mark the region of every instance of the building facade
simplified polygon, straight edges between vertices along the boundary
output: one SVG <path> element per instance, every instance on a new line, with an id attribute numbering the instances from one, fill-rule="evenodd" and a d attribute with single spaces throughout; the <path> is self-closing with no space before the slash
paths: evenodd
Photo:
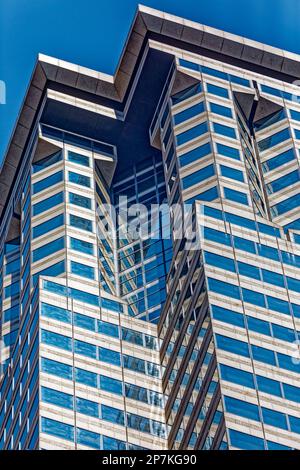
<path id="1" fill-rule="evenodd" d="M 116 73 L 114 77 L 40 55 L 2 166 L 0 181 L 0 288 L 1 316 L 0 449 L 240 449 L 300 449 L 300 337 L 300 171 L 300 92 L 296 81 L 300 76 L 300 58 L 296 55 L 141 6 L 137 12 Z M 127 231 L 127 208 L 134 208 L 130 219 L 137 232 Z M 154 206 L 173 208 L 167 214 L 159 209 L 152 218 Z M 179 231 L 186 222 L 191 231 Z M 147 229 L 147 237 L 141 231 L 141 225 Z"/>

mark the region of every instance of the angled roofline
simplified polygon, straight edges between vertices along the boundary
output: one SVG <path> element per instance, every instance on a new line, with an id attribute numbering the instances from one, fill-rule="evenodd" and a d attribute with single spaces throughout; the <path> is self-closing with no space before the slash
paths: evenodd
<path id="1" fill-rule="evenodd" d="M 161 36 L 162 40 L 179 41 L 187 47 L 193 47 L 209 52 L 236 59 L 255 67 L 259 66 L 289 78 L 288 82 L 300 78 L 300 55 L 292 53 L 188 20 L 141 5 L 139 4 L 115 73 L 110 75 L 51 57 L 39 54 L 30 82 L 5 154 L 0 172 L 0 217 L 5 206 L 10 193 L 12 184 L 33 126 L 47 87 L 47 82 L 53 82 L 114 101 L 116 103 L 122 103 L 134 74 L 137 61 L 144 44 L 147 35 Z"/>

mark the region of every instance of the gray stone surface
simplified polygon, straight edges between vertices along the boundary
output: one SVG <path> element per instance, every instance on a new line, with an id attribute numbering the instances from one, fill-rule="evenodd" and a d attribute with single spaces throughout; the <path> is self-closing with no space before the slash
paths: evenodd
<path id="1" fill-rule="evenodd" d="M 181 39 L 186 42 L 189 43 L 196 45 L 201 45 L 203 36 L 203 31 L 192 28 L 188 26 L 184 26 L 182 33 Z"/>

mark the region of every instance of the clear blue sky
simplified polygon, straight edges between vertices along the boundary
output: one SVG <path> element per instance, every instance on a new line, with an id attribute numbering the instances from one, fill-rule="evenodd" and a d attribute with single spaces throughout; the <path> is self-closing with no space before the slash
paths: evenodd
<path id="1" fill-rule="evenodd" d="M 142 3 L 148 6 L 263 42 L 294 52 L 300 53 L 300 0 L 147 0 L 140 2 L 133 0 L 0 0 L 0 79 L 5 81 L 7 89 L 7 105 L 0 105 L 0 163 L 20 108 L 37 55 L 39 52 L 104 72 L 113 74 L 138 3 Z"/>

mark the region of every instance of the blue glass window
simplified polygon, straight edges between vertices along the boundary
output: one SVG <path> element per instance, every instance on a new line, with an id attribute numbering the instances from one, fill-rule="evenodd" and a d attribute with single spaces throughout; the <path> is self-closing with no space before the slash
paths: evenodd
<path id="1" fill-rule="evenodd" d="M 247 194 L 240 191 L 234 190 L 230 188 L 224 187 L 224 192 L 225 198 L 226 198 L 235 202 L 237 202 L 244 205 L 248 205 L 248 198 Z"/>
<path id="2" fill-rule="evenodd" d="M 183 189 L 186 189 L 211 177 L 215 174 L 214 168 L 214 164 L 211 164 L 187 176 L 182 179 L 182 183 Z"/>
<path id="3" fill-rule="evenodd" d="M 290 149 L 274 157 L 269 159 L 263 163 L 262 164 L 262 165 L 264 172 L 272 171 L 273 170 L 295 159 L 295 154 L 293 149 Z"/>
<path id="4" fill-rule="evenodd" d="M 229 271 L 234 272 L 236 271 L 234 262 L 232 259 L 218 255 L 209 252 L 205 252 L 205 261 L 207 264 L 215 266 Z"/>
<path id="5" fill-rule="evenodd" d="M 61 214 L 44 222 L 32 228 L 32 237 L 35 238 L 39 237 L 63 225 L 64 223 L 64 216 L 65 215 Z"/>
<path id="6" fill-rule="evenodd" d="M 216 132 L 218 134 L 223 135 L 227 137 L 234 139 L 236 138 L 236 133 L 234 128 L 222 124 L 216 123 L 214 121 L 213 126 L 214 132 Z"/>
<path id="7" fill-rule="evenodd" d="M 258 406 L 241 400 L 226 396 L 224 398 L 226 411 L 233 414 L 250 419 L 257 421 L 260 421 L 259 415 Z"/>
<path id="8" fill-rule="evenodd" d="M 229 234 L 210 228 L 206 227 L 204 227 L 204 235 L 205 239 L 213 241 L 217 243 L 223 244 L 229 246 L 231 245 L 231 239 Z"/>
<path id="9" fill-rule="evenodd" d="M 206 156 L 210 154 L 211 152 L 211 147 L 210 143 L 206 143 L 206 144 L 200 146 L 184 154 L 179 157 L 179 164 L 182 168 L 183 167 Z"/>
<path id="10" fill-rule="evenodd" d="M 42 330 L 42 333 L 41 338 L 43 343 L 59 348 L 70 351 L 72 350 L 72 339 L 63 335 L 45 330 Z"/>
<path id="11" fill-rule="evenodd" d="M 172 101 L 173 106 L 174 105 L 187 99 L 197 94 L 201 93 L 201 84 L 199 83 L 196 84 L 191 86 L 184 90 L 177 93 L 171 97 Z M 200 67 L 198 66 L 196 65 L 196 67 Z M 189 61 L 184 61 L 187 62 Z"/>
<path id="12" fill-rule="evenodd" d="M 269 409 L 262 407 L 262 411 L 263 419 L 264 423 L 268 425 L 287 430 L 288 428 L 287 424 L 287 420 L 285 414 Z"/>
<path id="13" fill-rule="evenodd" d="M 253 374 L 242 370 L 225 365 L 221 364 L 220 366 L 221 374 L 222 379 L 227 381 L 241 385 L 250 388 L 255 389 Z"/>
<path id="14" fill-rule="evenodd" d="M 33 194 L 35 194 L 47 188 L 49 188 L 63 180 L 63 171 L 59 171 L 55 173 L 33 184 Z"/>
<path id="15" fill-rule="evenodd" d="M 217 347 L 223 350 L 237 354 L 246 357 L 250 357 L 249 348 L 248 343 L 243 342 L 238 340 L 217 334 L 216 337 L 217 343 Z"/>
<path id="16" fill-rule="evenodd" d="M 72 274 L 73 274 L 84 277 L 90 279 L 94 279 L 95 277 L 95 275 L 94 268 L 81 263 L 75 262 L 76 261 L 71 261 L 71 270 Z"/>
<path id="17" fill-rule="evenodd" d="M 208 132 L 208 129 L 207 122 L 203 122 L 203 123 L 197 125 L 183 132 L 182 132 L 176 136 L 177 145 L 181 145 L 202 135 Z"/>
<path id="18" fill-rule="evenodd" d="M 66 309 L 56 306 L 45 303 L 41 303 L 41 315 L 50 318 L 63 322 L 67 323 L 71 323 L 71 313 Z"/>
<path id="19" fill-rule="evenodd" d="M 118 424 L 124 427 L 125 423 L 124 411 L 109 406 L 103 405 L 101 405 L 101 417 L 103 420 L 111 422 L 115 424 Z"/>
<path id="20" fill-rule="evenodd" d="M 213 318 L 220 321 L 234 325 L 244 328 L 245 327 L 244 318 L 242 314 L 236 312 L 232 312 L 232 311 L 219 306 L 213 305 L 211 306 Z"/>
<path id="21" fill-rule="evenodd" d="M 90 166 L 90 161 L 89 157 L 76 153 L 72 151 L 68 151 L 68 159 L 69 161 L 83 166 L 88 167 Z"/>
<path id="22" fill-rule="evenodd" d="M 244 182 L 244 175 L 242 171 L 224 165 L 220 165 L 221 173 L 222 176 L 236 180 L 242 182 Z"/>
<path id="23" fill-rule="evenodd" d="M 238 270 L 241 276 L 242 275 L 248 277 L 254 278 L 255 279 L 260 280 L 260 272 L 259 268 L 256 267 L 249 264 L 238 261 L 237 263 L 238 265 Z"/>
<path id="24" fill-rule="evenodd" d="M 100 386 L 101 390 L 102 390 L 121 395 L 123 394 L 123 386 L 121 381 L 113 378 L 101 375 L 100 376 Z"/>
<path id="25" fill-rule="evenodd" d="M 211 112 L 216 114 L 224 116 L 230 118 L 232 118 L 232 111 L 229 107 L 221 105 L 214 103 L 210 103 L 210 106 Z"/>
<path id="26" fill-rule="evenodd" d="M 36 173 L 62 160 L 63 158 L 62 151 L 59 151 L 55 153 L 42 159 L 37 162 L 33 163 L 32 167 L 33 169 L 33 173 Z"/>
<path id="27" fill-rule="evenodd" d="M 181 123 L 204 112 L 205 110 L 203 101 L 182 111 L 174 115 L 174 121 L 176 125 Z"/>
<path id="28" fill-rule="evenodd" d="M 74 427 L 70 425 L 63 423 L 47 418 L 42 417 L 41 422 L 42 432 L 67 440 L 72 441 L 74 441 Z"/>
<path id="29" fill-rule="evenodd" d="M 77 368 L 75 370 L 75 378 L 76 382 L 95 388 L 99 387 L 98 386 L 97 378 L 97 374 L 94 373 L 83 369 Z"/>
<path id="30" fill-rule="evenodd" d="M 207 84 L 207 92 L 212 94 L 226 98 L 229 98 L 229 93 L 227 89 L 219 86 L 208 83 Z"/>
<path id="31" fill-rule="evenodd" d="M 244 450 L 264 450 L 264 440 L 255 436 L 250 435 L 248 434 L 233 430 L 230 429 L 229 432 L 231 444 L 234 447 Z"/>
<path id="32" fill-rule="evenodd" d="M 208 278 L 208 282 L 209 288 L 210 290 L 226 296 L 231 297 L 236 299 L 240 299 L 240 294 L 239 287 L 216 279 Z"/>
<path id="33" fill-rule="evenodd" d="M 87 197 L 77 194 L 70 192 L 69 195 L 69 201 L 70 203 L 87 209 L 91 209 L 91 199 Z"/>
<path id="34" fill-rule="evenodd" d="M 86 254 L 93 255 L 94 250 L 93 245 L 93 244 L 86 241 L 81 240 L 76 238 L 70 237 L 70 248 L 76 251 L 78 251 Z"/>
<path id="35" fill-rule="evenodd" d="M 65 243 L 64 236 L 53 241 L 34 250 L 33 249 L 32 258 L 33 262 L 35 262 L 58 251 L 62 250 L 65 246 Z"/>
<path id="36" fill-rule="evenodd" d="M 59 204 L 60 204 L 64 201 L 64 197 L 63 192 L 60 192 L 56 194 L 33 205 L 33 216 L 35 216 L 50 209 L 50 208 L 54 207 Z"/>
<path id="37" fill-rule="evenodd" d="M 99 418 L 99 407 L 98 403 L 85 399 L 77 397 L 76 398 L 76 411 L 83 414 L 97 418 Z"/>
<path id="38" fill-rule="evenodd" d="M 72 214 L 70 214 L 70 225 L 77 228 L 90 232 L 94 231 L 93 230 L 93 225 L 92 221 Z"/>
<path id="39" fill-rule="evenodd" d="M 240 153 L 238 149 L 222 144 L 218 143 L 216 144 L 217 148 L 217 152 L 221 155 L 238 160 L 240 160 Z"/>
<path id="40" fill-rule="evenodd" d="M 262 362 L 272 365 L 276 366 L 276 360 L 275 353 L 272 351 L 255 345 L 251 345 L 252 349 L 253 359 Z"/>
<path id="41" fill-rule="evenodd" d="M 42 358 L 41 363 L 42 371 L 49 374 L 58 376 L 59 377 L 70 380 L 73 378 L 72 367 L 66 364 L 46 358 Z"/>
<path id="42" fill-rule="evenodd" d="M 41 390 L 42 397 L 42 401 L 64 408 L 72 410 L 73 408 L 73 395 L 72 395 L 52 389 L 44 387 L 42 387 Z"/>
<path id="43" fill-rule="evenodd" d="M 257 376 L 257 381 L 258 389 L 262 392 L 281 397 L 282 395 L 280 383 L 276 381 L 263 376 Z"/>
<path id="44" fill-rule="evenodd" d="M 101 347 L 99 349 L 99 360 L 110 364 L 115 365 L 120 367 L 121 363 L 121 360 L 120 355 L 118 352 Z"/>
<path id="45" fill-rule="evenodd" d="M 74 347 L 75 353 L 88 357 L 95 359 L 97 358 L 97 348 L 95 345 L 85 342 L 79 340 L 75 340 Z"/>
<path id="46" fill-rule="evenodd" d="M 77 428 L 77 440 L 79 444 L 94 449 L 100 449 L 100 435 L 91 431 L 90 431 L 83 429 Z"/>
<path id="47" fill-rule="evenodd" d="M 264 151 L 290 138 L 290 134 L 288 128 L 285 129 L 266 138 L 257 143 L 260 151 Z"/>
<path id="48" fill-rule="evenodd" d="M 70 171 L 69 172 L 69 181 L 72 183 L 80 185 L 89 188 L 91 185 L 91 181 L 90 177 Z"/>

